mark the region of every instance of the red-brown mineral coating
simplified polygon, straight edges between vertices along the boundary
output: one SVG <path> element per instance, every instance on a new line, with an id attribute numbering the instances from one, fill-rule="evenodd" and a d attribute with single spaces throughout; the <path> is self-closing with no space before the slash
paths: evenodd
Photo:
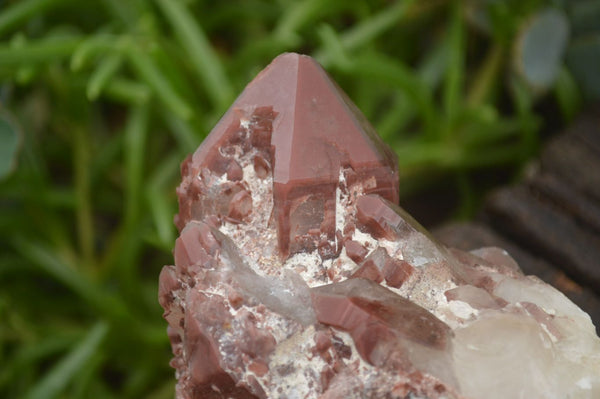
<path id="1" fill-rule="evenodd" d="M 395 155 L 381 140 L 357 108 L 312 58 L 289 52 L 278 57 L 250 83 L 192 157 L 190 170 L 195 173 L 205 167 L 220 173 L 226 172 L 236 176 L 240 173 L 233 164 L 215 150 L 231 143 L 240 135 L 242 125 L 250 120 L 251 145 L 259 147 L 266 156 L 256 163 L 263 164 L 272 151 L 273 157 L 267 160 L 272 165 L 275 213 L 280 251 L 283 255 L 308 249 L 306 239 L 297 239 L 298 232 L 296 226 L 291 226 L 292 209 L 301 209 L 295 219 L 304 217 L 302 203 L 305 199 L 320 203 L 321 211 L 335 213 L 335 191 L 337 187 L 341 168 L 351 168 L 356 182 L 373 178 L 375 184 L 366 191 L 378 194 L 393 202 L 398 202 L 398 184 L 397 163 Z M 328 218 L 314 219 L 312 227 L 324 233 L 333 241 L 335 232 L 335 222 Z M 269 113 L 257 118 L 255 111 L 259 110 L 270 109 Z M 306 230 L 306 226 L 301 226 L 299 230 Z"/>
<path id="2" fill-rule="evenodd" d="M 311 289 L 314 308 L 319 322 L 339 328 L 350 333 L 362 357 L 373 364 L 373 351 L 378 343 L 388 343 L 397 337 L 432 348 L 443 350 L 449 341 L 451 331 L 449 327 L 425 309 L 370 280 L 356 278 L 341 282 L 317 287 Z"/>
<path id="3" fill-rule="evenodd" d="M 382 272 L 377 265 L 373 262 L 369 260 L 365 260 L 353 273 L 350 278 L 360 278 L 369 280 L 377 283 L 381 283 L 384 279 Z"/>
<path id="4" fill-rule="evenodd" d="M 176 275 L 175 266 L 165 266 L 161 271 L 159 277 L 159 282 L 158 297 L 160 305 L 165 309 L 165 317 L 166 313 L 170 312 L 170 306 L 173 299 L 174 292 L 181 286 L 181 284 Z"/>
<path id="5" fill-rule="evenodd" d="M 363 245 L 356 241 L 352 240 L 346 240 L 344 243 L 344 247 L 346 251 L 346 255 L 356 263 L 358 264 L 362 262 L 368 253 L 368 251 Z"/>
<path id="6" fill-rule="evenodd" d="M 182 269 L 186 272 L 189 267 L 196 264 L 205 265 L 210 262 L 219 245 L 212 235 L 210 226 L 204 223 L 196 222 L 188 224 L 182 231 L 180 237 L 176 240 L 174 254 L 175 262 L 178 268 Z"/>
<path id="7" fill-rule="evenodd" d="M 231 318 L 230 314 L 218 300 L 214 300 L 196 291 L 191 290 L 188 295 L 197 298 L 189 298 L 187 303 L 193 303 L 197 306 L 186 308 L 185 325 L 185 357 L 189 378 L 185 383 L 187 392 L 192 393 L 192 398 L 217 398 L 228 397 L 249 399 L 258 398 L 245 388 L 236 385 L 232 377 L 223 370 L 220 364 L 220 355 L 218 346 L 209 330 L 210 328 L 226 322 Z"/>
<path id="8" fill-rule="evenodd" d="M 353 278 L 363 278 L 380 283 L 384 280 L 383 269 L 386 262 L 390 257 L 385 249 L 381 247 L 378 247 L 366 258 L 354 272 L 352 275 Z"/>
<path id="9" fill-rule="evenodd" d="M 396 288 L 400 288 L 408 279 L 412 275 L 415 270 L 414 267 L 404 260 L 396 259 L 390 257 L 387 259 L 383 268 L 383 274 L 385 279 L 388 286 Z"/>

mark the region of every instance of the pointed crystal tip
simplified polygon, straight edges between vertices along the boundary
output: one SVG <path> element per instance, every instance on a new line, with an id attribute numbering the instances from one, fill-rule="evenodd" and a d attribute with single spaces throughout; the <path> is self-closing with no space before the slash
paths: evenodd
<path id="1" fill-rule="evenodd" d="M 398 185 L 397 162 L 395 155 L 381 140 L 364 116 L 313 58 L 291 52 L 279 56 L 248 85 L 193 156 L 186 170 L 193 175 L 201 175 L 203 170 L 208 170 L 218 177 L 222 175 L 242 177 L 241 169 L 234 158 L 239 152 L 252 153 L 255 173 L 272 176 L 273 214 L 277 229 L 279 251 L 282 256 L 326 246 L 332 247 L 335 240 L 336 189 L 348 189 L 360 184 L 362 193 L 376 193 L 393 202 L 398 202 Z M 216 214 L 219 218 L 236 217 L 243 222 L 243 213 L 230 205 L 222 204 L 190 202 L 187 195 L 181 195 L 178 225 L 181 229 L 188 220 Z M 233 198 L 248 198 L 234 182 L 221 194 L 221 200 L 229 201 Z M 206 191 L 193 182 L 189 186 L 201 192 Z M 326 251 L 333 254 L 340 248 Z M 186 190 L 185 181 L 180 190 Z"/>

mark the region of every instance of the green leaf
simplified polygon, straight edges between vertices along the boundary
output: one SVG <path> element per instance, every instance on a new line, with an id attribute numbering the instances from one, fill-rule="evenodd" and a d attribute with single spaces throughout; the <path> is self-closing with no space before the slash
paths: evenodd
<path id="1" fill-rule="evenodd" d="M 560 70 L 569 35 L 569 22 L 563 11 L 550 8 L 538 12 L 530 23 L 521 33 L 518 39 L 516 59 L 518 71 L 528 84 L 534 88 L 545 90 L 553 84 Z"/>
<path id="2" fill-rule="evenodd" d="M 31 389 L 25 397 L 27 399 L 50 399 L 56 397 L 69 384 L 76 373 L 81 369 L 85 367 L 87 363 L 97 350 L 109 331 L 108 325 L 104 322 L 98 322 L 77 346 L 75 346 L 71 352 L 61 360 L 35 385 Z"/>
<path id="3" fill-rule="evenodd" d="M 20 139 L 20 131 L 9 121 L 8 117 L 0 114 L 0 179 L 1 179 L 9 175 L 15 168 Z"/>

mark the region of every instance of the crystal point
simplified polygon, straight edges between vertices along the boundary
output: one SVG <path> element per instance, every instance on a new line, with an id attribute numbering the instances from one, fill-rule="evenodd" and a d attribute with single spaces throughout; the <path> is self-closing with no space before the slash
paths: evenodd
<path id="1" fill-rule="evenodd" d="M 175 266 L 165 266 L 159 276 L 159 296 L 174 356 L 171 364 L 177 371 L 176 399 L 215 398 L 290 398 L 323 399 L 356 398 L 487 399 L 505 398 L 592 399 L 600 397 L 600 341 L 588 316 L 559 292 L 535 278 L 524 276 L 508 253 L 498 248 L 485 248 L 467 253 L 440 245 L 398 205 L 398 179 L 395 158 L 354 105 L 312 58 L 295 54 L 283 54 L 251 82 L 195 153 L 181 164 L 182 184 L 178 187 L 179 213 L 174 220 L 181 233 L 174 247 Z"/>
<path id="2" fill-rule="evenodd" d="M 335 197 L 342 169 L 349 169 L 349 185 L 369 179 L 373 181 L 364 191 L 376 193 L 393 202 L 398 202 L 398 186 L 397 163 L 395 155 L 379 138 L 372 127 L 357 108 L 312 58 L 294 53 L 287 53 L 278 57 L 249 84 L 192 157 L 192 174 L 208 168 L 218 175 L 237 169 L 235 160 L 213 149 L 233 146 L 239 142 L 242 147 L 253 146 L 261 156 L 257 162 L 269 164 L 272 168 L 274 211 L 278 236 L 279 249 L 283 256 L 316 247 L 316 239 L 309 236 L 312 229 L 326 234 L 331 241 L 335 233 L 335 218 L 326 215 L 335 215 Z M 193 212 L 186 214 L 179 214 L 184 223 L 194 216 Z M 314 214 L 314 208 L 322 210 Z"/>

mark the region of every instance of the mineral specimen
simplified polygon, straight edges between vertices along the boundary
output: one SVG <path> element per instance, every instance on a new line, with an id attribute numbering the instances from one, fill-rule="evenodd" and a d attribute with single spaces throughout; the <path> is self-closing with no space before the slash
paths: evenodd
<path id="1" fill-rule="evenodd" d="M 398 206 L 397 162 L 390 149 L 383 144 L 360 112 L 312 58 L 295 54 L 284 54 L 275 59 L 244 91 L 192 157 L 182 163 L 182 182 L 178 190 L 180 211 L 175 220 L 180 232 L 174 249 L 175 266 L 165 266 L 160 276 L 159 300 L 165 312 L 177 376 L 177 398 L 430 398 L 480 399 L 511 398 L 600 398 L 600 341 L 588 316 L 557 291 L 534 277 L 524 276 L 509 255 L 499 248 L 485 248 L 468 253 L 442 246 Z"/>

